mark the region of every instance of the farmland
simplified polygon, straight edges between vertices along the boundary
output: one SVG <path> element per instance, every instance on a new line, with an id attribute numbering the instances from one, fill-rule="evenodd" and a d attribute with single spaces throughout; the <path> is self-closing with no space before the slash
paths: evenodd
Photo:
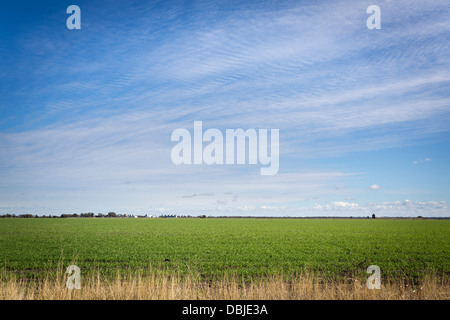
<path id="1" fill-rule="evenodd" d="M 425 275 L 431 275 L 448 280 L 450 269 L 450 221 L 423 220 L 339 219 L 174 219 L 69 219 L 0 219 L 0 268 L 3 280 L 12 274 L 20 278 L 38 279 L 46 275 L 56 275 L 56 271 L 76 263 L 81 269 L 84 276 L 100 272 L 105 278 L 114 278 L 118 271 L 123 274 L 192 276 L 206 280 L 220 279 L 229 276 L 245 279 L 259 279 L 276 276 L 293 277 L 305 272 L 329 279 L 345 279 L 349 277 L 367 277 L 366 270 L 369 265 L 379 265 L 383 278 L 419 280 Z"/>

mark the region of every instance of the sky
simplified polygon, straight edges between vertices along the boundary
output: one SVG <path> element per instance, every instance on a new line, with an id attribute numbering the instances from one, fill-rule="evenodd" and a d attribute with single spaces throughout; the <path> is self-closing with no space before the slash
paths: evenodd
<path id="1" fill-rule="evenodd" d="M 450 6 L 447 1 L 82 1 L 1 1 L 0 9 L 0 214 L 58 214 L 93 212 L 98 213 L 207 215 L 284 216 L 413 216 L 450 217 Z M 171 133 L 180 127 L 193 132 L 194 121 L 201 121 L 205 129 L 279 129 L 279 169 L 277 175 L 260 175 L 261 164 L 173 164 L 170 154 L 177 142 L 171 141 Z M 381 9 L 381 29 L 368 29 L 366 8 L 375 3 Z M 81 9 L 81 29 L 68 29 L 66 8 L 75 4 Z"/>

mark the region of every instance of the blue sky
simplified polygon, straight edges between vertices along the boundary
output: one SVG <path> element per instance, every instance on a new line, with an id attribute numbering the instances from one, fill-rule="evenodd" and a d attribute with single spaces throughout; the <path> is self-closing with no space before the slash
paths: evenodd
<path id="1" fill-rule="evenodd" d="M 446 1 L 235 1 L 19 1 L 0 3 L 0 213 L 25 213 L 52 214 L 88 212 L 210 214 L 217 215 L 366 216 L 373 213 L 382 216 L 450 216 L 450 48 L 450 7 Z M 174 165 L 171 160 L 171 133 L 179 127 L 192 131 L 195 120 L 203 121 L 203 129 L 280 129 L 280 167 L 277 176 L 259 175 L 260 165 Z M 368 30 L 366 8 L 373 3 L 381 7 L 381 30 Z M 81 30 L 68 30 L 66 8 L 74 3 L 81 8 Z"/>

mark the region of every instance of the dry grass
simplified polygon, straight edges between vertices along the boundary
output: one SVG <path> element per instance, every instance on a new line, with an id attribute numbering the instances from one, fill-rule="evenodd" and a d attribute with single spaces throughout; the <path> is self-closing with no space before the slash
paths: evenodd
<path id="1" fill-rule="evenodd" d="M 448 280 L 440 280 L 435 277 L 427 277 L 419 284 L 413 285 L 400 281 L 389 281 L 382 278 L 382 286 L 380 290 L 368 290 L 364 280 L 348 279 L 340 281 L 332 280 L 323 281 L 318 277 L 307 275 L 299 276 L 292 280 L 286 280 L 281 276 L 268 278 L 247 282 L 234 278 L 226 278 L 213 281 L 198 280 L 193 277 L 186 277 L 162 275 L 144 276 L 138 275 L 125 279 L 119 276 L 114 280 L 106 280 L 97 275 L 86 279 L 82 277 L 81 289 L 67 290 L 64 276 L 52 279 L 48 277 L 40 281 L 25 281 L 12 277 L 0 283 L 0 300 L 65 300 L 69 299 L 96 300 L 181 300 L 185 299 L 194 300 L 244 300 L 248 299 L 257 300 L 337 300 L 415 300 L 419 299 L 446 300 L 450 299 L 450 284 Z"/>

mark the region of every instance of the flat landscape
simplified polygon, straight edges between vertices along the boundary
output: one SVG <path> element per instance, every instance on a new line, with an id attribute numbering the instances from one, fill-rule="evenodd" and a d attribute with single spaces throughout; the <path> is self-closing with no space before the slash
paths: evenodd
<path id="1" fill-rule="evenodd" d="M 450 249 L 450 220 L 343 219 L 219 219 L 213 218 L 167 219 L 82 218 L 0 219 L 0 299 L 264 299 L 449 299 Z M 67 277 L 66 268 L 74 264 L 81 268 L 82 290 L 69 290 L 66 286 Z M 369 265 L 377 265 L 381 271 L 381 290 L 368 290 L 366 284 L 369 275 L 366 271 Z"/>
<path id="2" fill-rule="evenodd" d="M 142 274 L 160 273 L 197 276 L 203 279 L 211 279 L 230 275 L 248 279 L 278 275 L 293 276 L 306 271 L 327 278 L 337 279 L 355 276 L 367 276 L 366 270 L 369 265 L 380 266 L 382 276 L 394 279 L 419 279 L 425 275 L 433 275 L 446 278 L 450 271 L 450 221 L 442 220 L 324 219 L 145 219 L 84 218 L 66 219 L 0 219 L 0 267 L 4 276 L 13 273 L 22 278 L 37 278 L 73 264 L 79 265 L 83 274 L 98 272 L 107 277 L 116 275 L 119 270 L 122 274 L 138 272 Z"/>

